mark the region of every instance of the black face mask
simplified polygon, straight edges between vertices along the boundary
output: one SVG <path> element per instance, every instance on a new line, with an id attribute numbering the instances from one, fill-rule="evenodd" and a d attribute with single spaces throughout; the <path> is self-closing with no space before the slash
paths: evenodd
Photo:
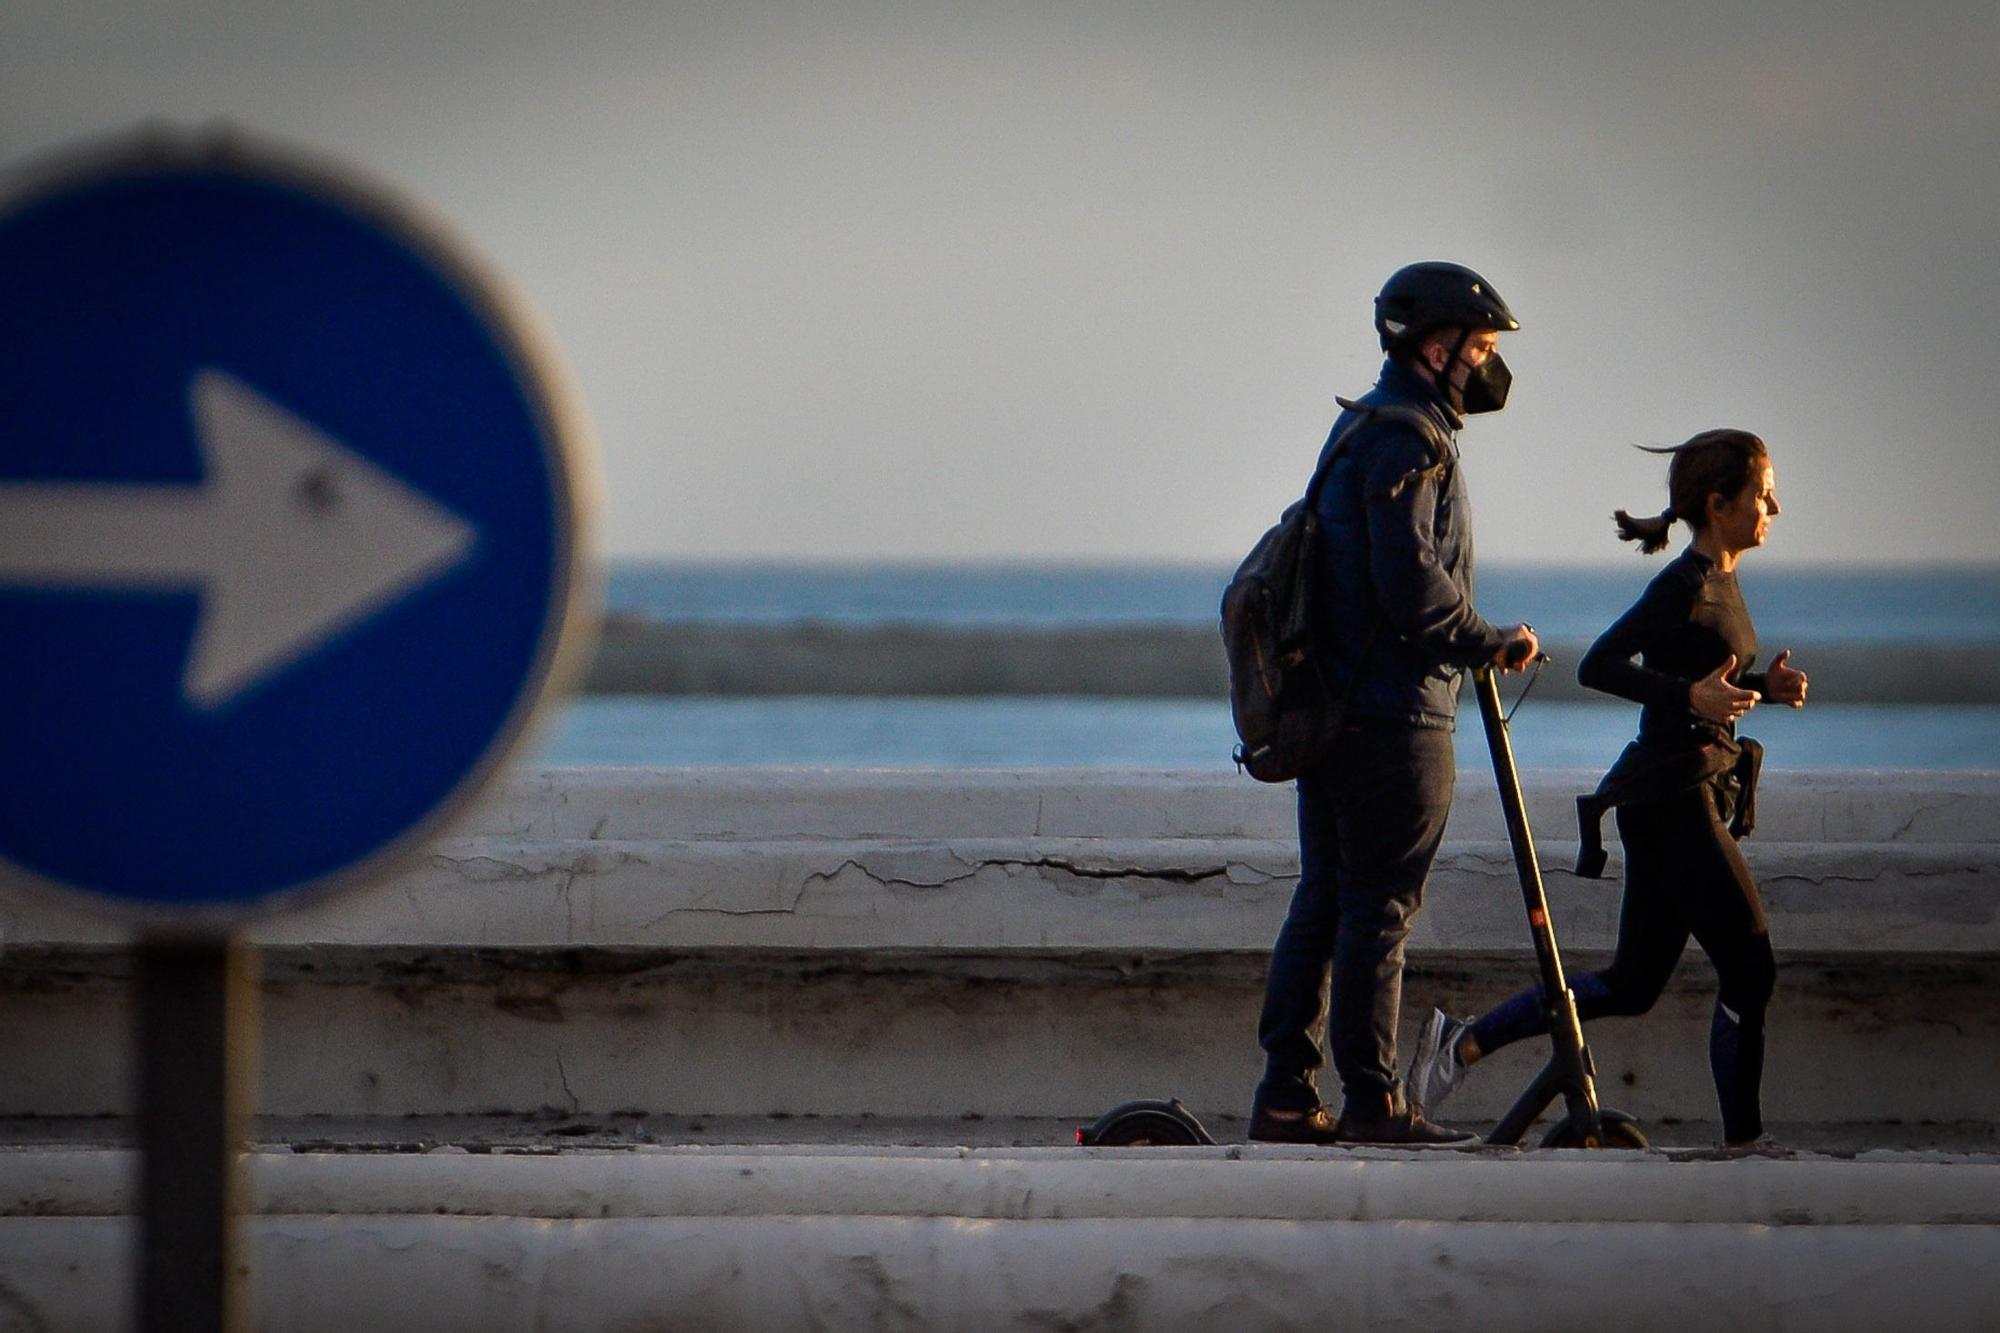
<path id="1" fill-rule="evenodd" d="M 1463 416 L 1497 411 L 1504 407 L 1512 381 L 1511 372 L 1496 349 L 1480 366 L 1469 368 L 1463 388 L 1455 395 L 1459 400 L 1457 409 Z M 1462 331 L 1447 367 L 1461 360 L 1464 349 L 1472 334 L 1472 329 Z"/>
<path id="2" fill-rule="evenodd" d="M 1483 363 L 1469 372 L 1461 393 L 1462 405 L 1460 410 L 1467 415 L 1498 411 L 1505 406 L 1512 380 L 1511 372 L 1500 355 L 1496 352 L 1489 355 Z"/>

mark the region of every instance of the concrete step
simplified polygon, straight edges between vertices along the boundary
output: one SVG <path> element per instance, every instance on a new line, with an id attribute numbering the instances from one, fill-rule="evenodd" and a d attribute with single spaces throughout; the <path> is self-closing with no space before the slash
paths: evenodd
<path id="1" fill-rule="evenodd" d="M 278 1151 L 249 1154 L 250 1210 L 261 1215 L 538 1217 L 552 1219 L 668 1217 L 948 1217 L 991 1220 L 1188 1218 L 1244 1220 L 1711 1224 L 1782 1226 L 1988 1226 L 2000 1224 L 2000 1158 L 1880 1152 L 1850 1159 L 1805 1153 L 1733 1161 L 1708 1152 L 1328 1149 L 1266 1145 L 1120 1149 L 911 1148 L 778 1144 L 482 1153 L 447 1148 L 420 1154 Z M 137 1213 L 138 1157 L 122 1150 L 0 1150 L 0 1217 L 127 1217 Z"/>
<path id="2" fill-rule="evenodd" d="M 906 1149 L 983 1150 L 1068 1148 L 1107 1105 L 1081 1109 L 1071 1117 L 960 1114 L 947 1116 L 790 1114 L 697 1116 L 662 1113 L 479 1115 L 399 1115 L 386 1117 L 258 1114 L 248 1135 L 254 1152 L 392 1155 L 443 1153 L 545 1155 L 587 1151 L 672 1150 L 896 1153 Z M 1769 1122 L 1770 1132 L 1799 1155 L 1842 1159 L 2000 1162 L 2000 1126 L 1991 1121 L 1843 1122 L 1786 1120 Z M 139 1139 L 136 1119 L 115 1117 L 0 1117 L 0 1153 L 129 1153 Z M 1674 1159 L 1702 1160 L 1718 1151 L 1722 1126 L 1711 1119 L 1646 1120 L 1640 1127 L 1654 1149 Z M 1199 1119 L 1218 1144 L 1244 1146 L 1247 1140 L 1247 1117 L 1239 1112 L 1196 1108 Z M 1483 1133 L 1492 1124 L 1459 1117 L 1456 1102 L 1445 1117 L 1456 1128 Z M 1314 1155 L 1309 1151 L 1256 1145 L 1256 1152 Z M 1173 1089 L 1148 1083 L 1139 1090 L 1162 1094 Z"/>
<path id="3" fill-rule="evenodd" d="M 390 1329 L 823 1328 L 1438 1329 L 1761 1327 L 1773 1329 L 1986 1329 L 2000 1304 L 2000 1164 L 1932 1159 L 1679 1161 L 1653 1154 L 1457 1154 L 1254 1149 L 837 1152 L 776 1149 L 528 1156 L 256 1154 L 250 1164 L 258 1215 L 244 1223 L 259 1325 L 290 1330 Z M 131 1256 L 131 1160 L 122 1154 L 0 1154 L 0 1310 L 19 1326 L 87 1330 L 129 1327 Z"/>
<path id="4" fill-rule="evenodd" d="M 757 1333 L 773 1330 L 973 1330 L 1124 1329 L 1295 1333 L 1330 1327 L 1418 1333 L 1458 1327 L 1512 1333 L 1594 1328 L 1666 1333 L 1713 1327 L 1812 1333 L 1919 1328 L 1931 1333 L 1988 1333 L 2000 1304 L 1996 1241 L 1991 1227 L 1840 1226 L 1261 1221 L 1229 1219 L 980 1220 L 917 1217 L 575 1218 L 393 1216 L 260 1217 L 247 1227 L 256 1326 L 296 1333 L 556 1333 L 671 1328 Z M 134 1327 L 129 1272 L 135 1237 L 122 1218 L 0 1218 L 0 1254 L 7 1255 L 5 1311 L 17 1327 L 110 1333 Z"/>

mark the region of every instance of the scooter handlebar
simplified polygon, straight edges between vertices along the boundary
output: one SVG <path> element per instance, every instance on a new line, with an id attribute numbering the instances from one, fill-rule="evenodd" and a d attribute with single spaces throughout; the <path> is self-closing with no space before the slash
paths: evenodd
<path id="1" fill-rule="evenodd" d="M 1483 664 L 1476 669 L 1480 675 L 1490 674 L 1497 669 L 1516 670 L 1531 665 L 1547 664 L 1554 659 L 1545 651 L 1537 651 L 1530 657 L 1515 650 L 1516 645 L 1509 645 L 1504 669 L 1492 663 Z M 1525 646 L 1525 641 L 1521 641 L 1520 646 Z"/>

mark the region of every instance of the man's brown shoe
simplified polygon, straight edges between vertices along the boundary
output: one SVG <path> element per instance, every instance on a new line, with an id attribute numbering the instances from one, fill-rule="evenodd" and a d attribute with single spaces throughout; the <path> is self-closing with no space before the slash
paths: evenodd
<path id="1" fill-rule="evenodd" d="M 1296 1144 L 1332 1145 L 1342 1142 L 1340 1125 L 1322 1105 L 1308 1112 L 1283 1112 L 1260 1107 L 1254 1108 L 1247 1135 L 1251 1141 Z"/>
<path id="2" fill-rule="evenodd" d="M 1377 1117 L 1359 1118 L 1351 1112 L 1342 1117 L 1338 1125 L 1338 1142 L 1349 1145 L 1418 1148 L 1441 1147 L 1471 1147 L 1479 1142 L 1477 1134 L 1445 1128 L 1427 1120 L 1417 1106 L 1404 1106 Z"/>

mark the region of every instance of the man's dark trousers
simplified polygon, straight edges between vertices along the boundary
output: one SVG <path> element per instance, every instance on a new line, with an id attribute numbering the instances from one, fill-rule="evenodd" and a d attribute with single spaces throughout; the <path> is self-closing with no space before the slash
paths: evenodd
<path id="1" fill-rule="evenodd" d="M 1397 1097 L 1395 1029 L 1399 1013 L 1404 946 L 1449 815 L 1454 776 L 1451 732 L 1388 721 L 1364 720 L 1346 730 L 1327 762 L 1297 781 L 1302 874 L 1272 956 L 1258 1035 L 1268 1061 L 1258 1101 L 1276 1109 L 1309 1110 L 1321 1104 L 1315 1080 L 1323 1059 L 1316 1035 L 1327 1022 L 1333 1062 L 1349 1105 L 1375 1117 Z"/>

